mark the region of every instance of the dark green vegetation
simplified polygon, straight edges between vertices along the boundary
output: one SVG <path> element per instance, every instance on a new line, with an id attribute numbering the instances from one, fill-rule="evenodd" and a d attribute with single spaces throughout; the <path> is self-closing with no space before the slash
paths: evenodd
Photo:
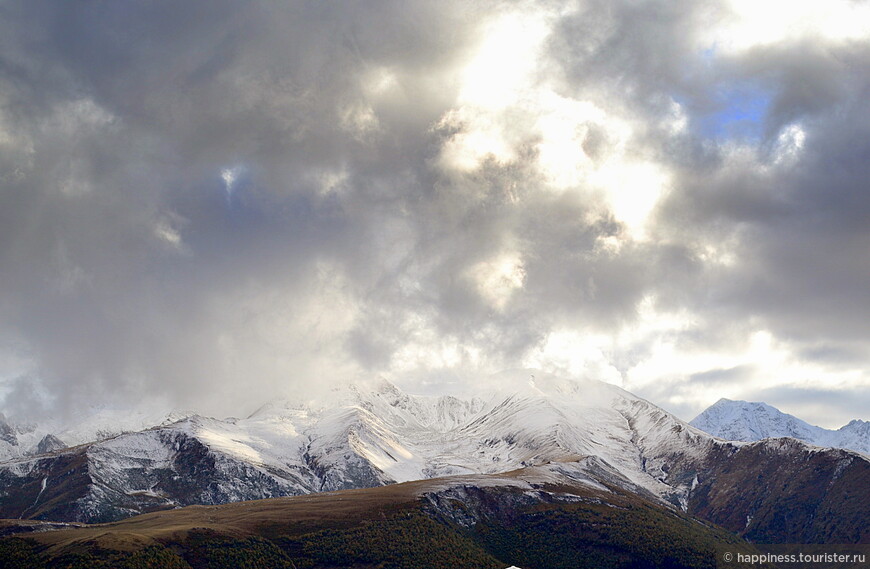
<path id="1" fill-rule="evenodd" d="M 150 546 L 134 552 L 99 551 L 71 552 L 47 559 L 39 554 L 41 546 L 31 539 L 9 538 L 0 542 L 0 568 L 5 569 L 156 569 L 190 569 L 190 565 L 170 549 L 160 546 Z"/>
<path id="2" fill-rule="evenodd" d="M 658 567 L 716 568 L 717 552 L 727 550 L 729 542 L 734 550 L 741 550 L 745 545 L 724 532 L 713 530 L 681 516 L 664 516 L 654 508 L 641 504 L 634 504 L 623 507 L 595 504 L 574 504 L 523 515 L 512 525 L 485 525 L 479 529 L 480 541 L 493 553 L 521 567 L 547 567 L 555 569 L 582 567 L 599 568 Z"/>
<path id="3" fill-rule="evenodd" d="M 460 567 L 501 568 L 505 566 L 462 532 L 418 512 L 409 512 L 390 519 L 364 523 L 357 527 L 344 530 L 324 530 L 297 537 L 279 540 L 284 548 L 301 553 L 299 567 L 322 567 L 384 564 L 382 566 L 400 569 L 414 569 L 419 567 L 448 568 Z"/>
<path id="4" fill-rule="evenodd" d="M 380 568 L 384 569 L 461 568 L 501 569 L 513 564 L 528 569 L 553 569 L 587 567 L 715 568 L 718 550 L 753 552 L 752 547 L 727 532 L 702 524 L 687 516 L 612 487 L 610 492 L 580 484 L 552 486 L 527 477 L 524 470 L 499 477 L 465 477 L 457 480 L 423 481 L 378 488 L 157 512 L 113 523 L 21 534 L 0 540 L 0 568 L 56 569 L 61 568 L 277 569 Z M 12 520 L 1 529 L 7 532 L 17 531 Z"/>
<path id="5" fill-rule="evenodd" d="M 80 551 L 45 555 L 46 548 L 32 539 L 8 538 L 0 542 L 0 568 L 21 569 L 151 568 L 186 569 L 226 568 L 243 569 L 292 569 L 338 567 L 378 567 L 400 569 L 416 569 L 422 567 L 438 569 L 453 569 L 457 567 L 501 569 L 505 566 L 471 539 L 452 529 L 419 513 L 410 513 L 378 522 L 367 522 L 342 530 L 332 529 L 266 539 L 262 537 L 234 538 L 209 530 L 194 528 L 182 541 L 148 546 L 135 552 L 124 552 L 101 548 L 94 544 L 84 544 Z"/>
<path id="6" fill-rule="evenodd" d="M 722 445 L 714 448 L 709 459 L 709 466 L 689 500 L 688 509 L 693 516 L 711 521 L 756 543 L 863 544 L 870 543 L 870 462 L 851 452 L 838 449 L 811 450 L 801 443 L 792 439 L 775 439 L 738 447 Z"/>

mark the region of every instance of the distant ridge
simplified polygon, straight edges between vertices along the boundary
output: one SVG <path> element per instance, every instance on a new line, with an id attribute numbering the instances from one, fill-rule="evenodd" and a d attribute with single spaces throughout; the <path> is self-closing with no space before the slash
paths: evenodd
<path id="1" fill-rule="evenodd" d="M 752 442 L 768 438 L 791 437 L 817 446 L 848 449 L 870 455 L 870 422 L 856 419 L 836 431 L 812 425 L 792 415 L 783 412 L 768 404 L 761 402 L 734 401 L 723 398 L 705 410 L 691 421 L 691 425 L 714 436 L 728 440 Z"/>

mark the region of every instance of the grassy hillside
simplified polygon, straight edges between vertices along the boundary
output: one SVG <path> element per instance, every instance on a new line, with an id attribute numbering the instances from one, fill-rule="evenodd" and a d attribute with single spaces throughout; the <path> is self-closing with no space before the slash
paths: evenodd
<path id="1" fill-rule="evenodd" d="M 774 439 L 734 448 L 718 447 L 711 456 L 710 467 L 689 499 L 689 512 L 700 518 L 709 520 L 756 543 L 870 544 L 870 494 L 867 490 L 870 479 L 870 463 L 855 453 L 839 449 L 813 449 L 793 439 Z"/>
<path id="2" fill-rule="evenodd" d="M 279 569 L 376 568 L 388 569 L 461 568 L 502 569 L 512 564 L 528 569 L 552 569 L 586 567 L 714 568 L 720 550 L 751 552 L 753 548 L 727 532 L 700 523 L 684 515 L 616 489 L 597 490 L 585 485 L 574 487 L 518 484 L 519 474 L 512 483 L 496 483 L 484 476 L 458 480 L 422 481 L 377 488 L 213 506 L 198 506 L 143 515 L 114 523 L 19 534 L 0 540 L 0 568 L 54 569 L 77 568 Z M 14 522 L 8 522 L 4 532 L 16 531 Z"/>

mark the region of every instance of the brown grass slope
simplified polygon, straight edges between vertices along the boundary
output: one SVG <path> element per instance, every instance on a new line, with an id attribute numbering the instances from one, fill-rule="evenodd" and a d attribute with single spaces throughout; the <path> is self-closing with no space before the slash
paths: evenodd
<path id="1" fill-rule="evenodd" d="M 540 469 L 530 468 L 501 475 L 460 476 L 380 487 L 210 506 L 196 506 L 141 515 L 118 522 L 22 534 L 29 542 L 16 537 L 0 540 L 0 555 L 4 546 L 24 560 L 45 567 L 129 567 L 134 556 L 172 560 L 193 569 L 231 567 L 381 567 L 385 569 L 409 567 L 505 567 L 512 564 L 530 569 L 572 567 L 714 567 L 721 550 L 752 552 L 752 547 L 729 533 L 615 487 L 596 486 L 583 481 L 542 476 Z M 15 527 L 15 522 L 6 522 L 6 532 Z"/>

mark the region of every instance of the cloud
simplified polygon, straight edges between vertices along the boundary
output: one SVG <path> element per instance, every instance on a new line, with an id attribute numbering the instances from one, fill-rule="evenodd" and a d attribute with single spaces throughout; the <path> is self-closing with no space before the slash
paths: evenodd
<path id="1" fill-rule="evenodd" d="M 713 384 L 713 385 L 731 382 L 736 379 L 743 379 L 752 375 L 752 369 L 745 366 L 736 366 L 731 368 L 719 369 L 712 369 L 692 374 L 691 381 L 698 382 L 704 384 Z"/>
<path id="2" fill-rule="evenodd" d="M 859 308 L 867 305 L 867 102 L 868 34 L 852 25 L 848 2 L 822 20 L 802 4 L 789 28 L 764 29 L 760 15 L 744 3 L 590 2 L 480 2 L 270 3 L 223 0 L 209 4 L 10 2 L 0 27 L 0 266 L 0 337 L 8 382 L 5 407 L 59 413 L 93 402 L 143 402 L 237 415 L 272 394 L 305 392 L 307 385 L 383 375 L 420 390 L 482 378 L 502 368 L 532 366 L 621 383 L 685 414 L 723 396 L 739 398 L 758 380 L 771 389 L 811 381 L 838 393 L 864 389 L 870 330 Z M 783 373 L 764 379 L 774 362 L 783 363 Z"/>
<path id="3" fill-rule="evenodd" d="M 837 429 L 848 423 L 852 417 L 861 417 L 870 402 L 867 390 L 832 390 L 783 386 L 785 387 L 761 389 L 750 393 L 749 399 L 759 401 L 777 401 L 776 405 L 780 410 L 796 416 L 812 424 L 831 429 Z M 838 410 L 836 414 L 831 413 L 832 409 Z"/>

